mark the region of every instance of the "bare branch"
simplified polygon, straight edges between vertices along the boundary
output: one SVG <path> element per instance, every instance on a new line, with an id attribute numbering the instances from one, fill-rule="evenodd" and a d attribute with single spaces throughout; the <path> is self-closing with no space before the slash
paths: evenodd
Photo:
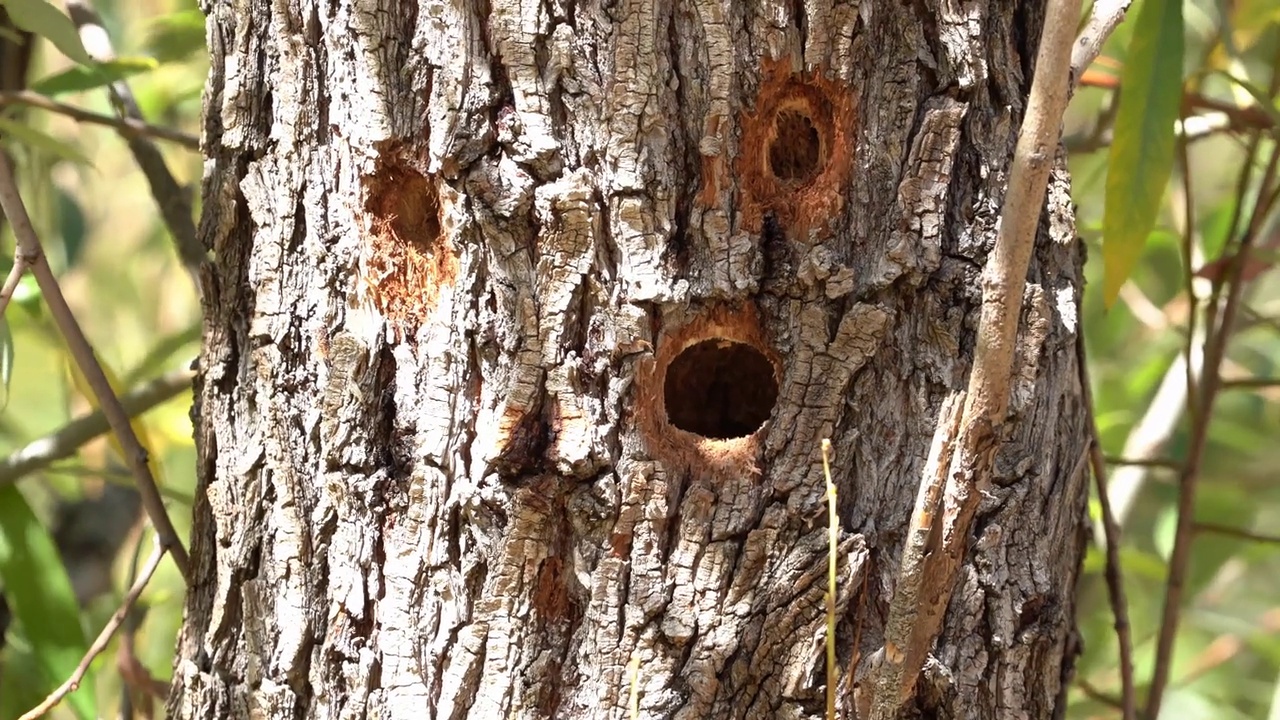
<path id="1" fill-rule="evenodd" d="M 1099 55 L 1106 40 L 1124 19 L 1132 0 L 1096 0 L 1093 5 L 1087 22 L 1075 42 L 1071 57 L 1071 92 L 1079 85 L 1084 72 Z M 1075 18 L 1070 21 L 1074 27 Z"/>
<path id="2" fill-rule="evenodd" d="M 111 428 L 101 409 L 77 418 L 52 433 L 30 443 L 0 461 L 0 486 L 15 482 L 30 473 L 59 460 L 72 456 L 78 449 Z M 137 387 L 121 398 L 121 403 L 129 417 L 135 417 L 189 389 L 195 372 L 183 370 L 170 373 Z"/>
<path id="3" fill-rule="evenodd" d="M 123 453 L 135 477 L 144 507 L 163 544 L 173 555 L 175 563 L 185 579 L 190 579 L 187 554 L 168 515 L 150 469 L 146 451 L 139 442 L 132 428 L 128 414 L 121 405 L 96 358 L 93 350 L 74 316 L 48 263 L 15 183 L 8 159 L 0 152 L 0 206 L 11 222 L 18 245 L 18 252 L 30 266 L 53 318 L 67 343 L 69 351 L 84 375 L 102 410 L 119 440 Z"/>
<path id="4" fill-rule="evenodd" d="M 3 316 L 12 297 L 27 267 L 27 261 L 19 251 L 15 256 L 14 264 L 2 288 L 0 288 L 0 316 Z"/>
<path id="5" fill-rule="evenodd" d="M 1204 368 L 1201 379 L 1186 466 L 1180 478 L 1180 488 L 1174 545 L 1171 553 L 1160 629 L 1157 641 L 1155 663 L 1145 711 L 1148 717 L 1157 718 L 1172 668 L 1174 647 L 1181 610 L 1182 598 L 1194 535 L 1194 516 L 1195 500 L 1201 465 L 1207 445 L 1208 431 L 1215 399 L 1221 387 L 1220 371 L 1239 308 L 1245 282 L 1241 278 L 1245 260 L 1261 232 L 1265 209 L 1256 204 L 1235 256 L 1229 264 L 1218 287 L 1226 289 L 1226 295 L 1215 330 L 1206 342 Z M 1280 163 L 1280 147 L 1273 147 L 1257 191 L 1259 204 L 1271 193 Z M 1280 88 L 1280 70 L 1273 74 L 1270 92 L 1273 97 Z M 1209 305 L 1211 320 L 1218 305 L 1218 292 Z"/>
<path id="6" fill-rule="evenodd" d="M 1152 468 L 1159 468 L 1171 470 L 1180 471 L 1184 464 L 1179 461 L 1167 458 L 1137 458 L 1108 456 L 1104 458 L 1105 464 L 1125 466 L 1134 466 Z"/>
<path id="7" fill-rule="evenodd" d="M 150 124 L 134 118 L 119 118 L 96 113 L 71 105 L 57 101 L 32 91 L 16 91 L 14 92 L 0 92 L 0 107 L 16 104 L 21 104 L 64 115 L 80 122 L 100 125 L 114 128 L 127 137 L 142 136 L 164 140 L 178 144 L 189 149 L 199 151 L 200 142 L 198 137 L 172 129 Z"/>
<path id="8" fill-rule="evenodd" d="M 1122 691 L 1122 720 L 1136 720 L 1137 706 L 1131 632 L 1120 558 L 1120 529 L 1112 511 L 1107 485 L 1107 470 L 1098 431 L 1083 337 L 1079 335 L 1076 342 L 1077 362 L 1091 437 L 1086 449 L 1096 484 L 1101 510 L 1106 562 L 1105 575 L 1118 645 Z"/>
<path id="9" fill-rule="evenodd" d="M 192 280 L 198 293 L 202 292 L 200 285 L 200 268 L 207 254 L 196 236 L 191 199 L 170 172 L 160 151 L 147 137 L 136 135 L 126 139 L 136 161 L 147 179 L 162 216 L 173 238 L 179 256 Z M 115 57 L 109 36 L 98 15 L 91 5 L 84 0 L 66 0 L 68 13 L 78 28 L 82 42 L 90 56 L 99 61 L 109 61 Z M 108 87 L 112 102 L 120 116 L 140 121 L 144 119 L 127 82 L 118 79 Z"/>
<path id="10" fill-rule="evenodd" d="M 899 646 L 889 639 L 888 629 L 871 711 L 873 720 L 891 720 L 913 691 L 930 647 L 937 636 L 966 551 L 970 528 L 984 484 L 988 484 L 996 447 L 996 429 L 1003 424 L 1007 412 L 1013 358 L 1027 274 L 1049 178 L 1059 147 L 1062 118 L 1069 98 L 1072 33 L 1081 13 L 1081 0 L 1048 0 L 1029 99 L 1011 165 L 995 246 L 982 275 L 983 298 L 974 362 L 950 465 L 936 519 L 927 513 L 939 540 L 926 559 L 922 576 L 928 584 L 919 599 L 907 646 Z M 904 587 L 910 584 L 905 565 L 898 577 Z M 928 476 L 922 480 L 921 498 L 927 494 Z M 901 603 L 896 597 L 891 603 L 890 624 L 893 620 L 893 606 Z"/>
<path id="11" fill-rule="evenodd" d="M 1276 387 L 1280 387 L 1280 378 L 1272 377 L 1256 377 L 1252 378 L 1242 378 L 1226 380 L 1222 381 L 1221 385 L 1223 390 L 1232 389 L 1262 389 Z"/>
<path id="12" fill-rule="evenodd" d="M 21 716 L 20 720 L 34 720 L 46 714 L 70 693 L 76 690 L 94 659 L 103 652 L 154 574 L 165 554 L 165 548 L 157 533 L 157 542 L 146 565 L 125 596 L 121 604 L 95 640 L 70 677 L 56 689 L 39 705 Z"/>
<path id="13" fill-rule="evenodd" d="M 1280 536 L 1261 534 L 1239 528 L 1232 527 L 1215 523 L 1198 522 L 1193 525 L 1194 532 L 1210 533 L 1259 543 L 1280 545 Z"/>

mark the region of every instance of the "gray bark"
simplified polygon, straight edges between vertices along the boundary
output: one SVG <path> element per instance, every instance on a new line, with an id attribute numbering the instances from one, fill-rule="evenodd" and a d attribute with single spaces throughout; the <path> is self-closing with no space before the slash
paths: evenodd
<path id="1" fill-rule="evenodd" d="M 881 635 L 907 522 L 943 399 L 966 385 L 980 300 L 978 277 L 991 245 L 1034 55 L 1040 2 L 655 2 L 635 0 L 402 4 L 376 0 L 206 3 L 212 68 L 206 94 L 203 238 L 217 257 L 205 270 L 205 335 L 194 413 L 201 479 L 191 546 L 193 574 L 168 711 L 175 718 L 628 718 L 689 718 L 822 718 L 826 517 L 819 440 L 833 439 L 841 526 L 838 636 L 843 717 L 850 717 Z M 1055 171 L 1027 287 L 1009 426 L 932 662 L 904 716 L 1046 718 L 1061 713 L 1075 651 L 1073 591 L 1083 550 L 1087 486 L 1078 466 L 1086 436 L 1074 351 L 1082 280 L 1065 170 Z"/>

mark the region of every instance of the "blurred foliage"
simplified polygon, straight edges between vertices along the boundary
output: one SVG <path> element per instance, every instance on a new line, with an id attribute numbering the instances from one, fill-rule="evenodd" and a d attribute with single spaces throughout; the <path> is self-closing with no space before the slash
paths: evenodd
<path id="1" fill-rule="evenodd" d="M 1198 426 L 1188 408 L 1186 352 L 1204 345 L 1204 305 L 1256 213 L 1257 247 L 1274 249 L 1280 237 L 1274 193 L 1258 192 L 1280 137 L 1275 86 L 1280 56 L 1280 6 L 1272 0 L 1190 0 L 1182 5 L 1184 50 L 1179 67 L 1133 69 L 1133 63 L 1169 63 L 1176 53 L 1152 51 L 1140 32 L 1168 33 L 1140 24 L 1162 0 L 1139 0 L 1075 96 L 1065 124 L 1079 232 L 1090 248 L 1083 319 L 1096 414 L 1105 453 L 1114 460 L 1149 460 L 1155 465 L 1110 464 L 1110 495 L 1123 531 L 1121 561 L 1128 602 L 1140 708 L 1151 678 L 1175 532 L 1181 472 Z M 1207 422 L 1207 444 L 1196 483 L 1194 539 L 1169 683 L 1161 718 L 1280 718 L 1280 484 L 1275 482 L 1280 457 L 1280 275 L 1273 268 L 1276 255 L 1259 252 L 1242 275 L 1242 306 L 1220 373 L 1227 381 Z M 1086 651 L 1078 662 L 1069 718 L 1116 718 L 1120 687 L 1116 633 L 1105 586 L 1103 551 L 1091 546 L 1079 590 L 1078 620 Z M 1116 87 L 1131 77 L 1162 73 L 1181 79 L 1178 135 L 1161 160 L 1142 162 L 1113 145 L 1125 141 L 1148 144 L 1140 150 L 1151 154 L 1153 127 L 1121 127 L 1121 122 L 1146 123 L 1164 111 L 1150 98 L 1127 117 Z M 1136 191 L 1159 200 L 1138 245 L 1109 249 L 1108 244 L 1130 242 L 1104 231 L 1113 204 L 1141 203 L 1137 196 L 1111 195 L 1117 187 L 1148 182 Z M 1131 252 L 1132 274 L 1096 260 Z M 1102 279 L 1114 272 L 1116 303 L 1106 308 Z M 1151 167 L 1161 162 L 1170 179 L 1164 181 Z"/>
<path id="2" fill-rule="evenodd" d="M 1201 425 L 1207 428 L 1207 444 L 1196 482 L 1196 531 L 1164 718 L 1280 718 L 1280 482 L 1280 402 L 1280 274 L 1274 270 L 1280 239 L 1275 192 L 1258 191 L 1277 150 L 1280 7 L 1272 0 L 1138 1 L 1087 74 L 1065 121 L 1080 234 L 1090 249 L 1083 317 L 1098 425 L 1111 470 L 1111 496 L 1125 535 L 1120 549 L 1141 699 L 1151 676 L 1177 520 L 1181 470 Z M 0 109 L 0 128 L 34 221 L 82 326 L 124 389 L 189 364 L 198 349 L 199 305 L 140 171 L 116 131 L 12 103 Z M 0 720 L 21 715 L 62 680 L 118 605 L 150 537 L 128 488 L 131 481 L 108 441 L 100 440 L 10 487 L 0 486 L 0 576 L 16 618 L 0 656 Z M 95 113 L 113 114 L 103 84 L 127 78 L 148 121 L 194 133 L 199 129 L 200 93 L 207 70 L 202 16 L 191 0 L 104 0 L 97 5 L 121 60 L 98 65 L 70 61 L 77 51 L 56 21 L 40 14 L 23 28 L 54 37 L 62 51 L 38 42 L 28 87 Z M 21 285 L 0 329 L 0 374 L 8 403 L 0 421 L 0 453 L 9 454 L 91 410 L 68 370 L 65 352 L 29 277 Z M 92 681 L 54 712 L 56 718 L 106 714 L 141 697 L 123 686 L 116 659 L 122 647 L 159 678 L 167 677 L 181 617 L 183 583 L 168 562 L 141 597 L 146 611 L 130 641 L 118 639 L 93 665 Z M 1079 588 L 1078 622 L 1084 645 L 1069 698 L 1070 718 L 1117 718 L 1120 689 L 1116 635 L 1104 579 L 1104 553 L 1092 544 Z M 1203 344 L 1205 301 L 1230 274 L 1242 235 L 1253 232 L 1262 251 L 1242 261 L 1243 305 L 1222 367 L 1225 385 L 1206 425 L 1188 410 L 1186 352 Z M 188 394 L 183 393 L 140 419 L 152 455 L 168 469 L 163 490 L 181 535 L 187 536 L 195 481 Z M 171 170 L 188 187 L 198 183 L 202 160 L 193 152 L 160 143 Z M 105 558 L 93 552 L 96 525 L 116 536 Z M 10 12 L 42 0 L 2 0 Z M 12 257 L 13 236 L 6 226 L 2 258 Z M 49 559 L 56 546 L 66 570 Z M 1172 136 L 1170 114 L 1182 116 Z"/>
<path id="3" fill-rule="evenodd" d="M 112 128 L 86 124 L 37 108 L 10 103 L 0 108 L 0 127 L 26 204 L 67 297 L 105 367 L 117 377 L 122 390 L 191 364 L 199 348 L 199 303 L 149 191 L 123 137 Z M 100 438 L 67 459 L 6 487 L 0 479 L 0 578 L 15 618 L 0 654 L 0 720 L 12 719 L 35 706 L 69 675 L 118 606 L 136 568 L 135 547 L 150 549 L 151 533 L 141 516 L 128 471 L 109 439 Z M 208 68 L 202 15 L 191 0 L 103 0 L 96 3 L 119 60 L 90 66 L 74 62 L 48 42 L 36 42 L 26 87 L 88 111 L 110 116 L 115 113 L 104 87 L 111 80 L 126 78 L 148 122 L 198 133 L 201 92 Z M 0 455 L 10 454 L 95 409 L 77 387 L 63 344 L 28 276 L 5 315 L 14 350 L 7 408 L 0 418 Z M 167 680 L 182 613 L 183 583 L 167 559 L 140 599 L 136 631 L 127 643 L 118 635 L 94 663 L 88 680 L 50 715 L 56 718 L 115 716 L 126 697 L 137 708 L 147 699 L 141 692 L 126 690 L 117 667 L 121 648 L 129 644 L 138 662 L 160 680 Z M 157 467 L 165 467 L 162 491 L 181 537 L 189 536 L 195 460 L 189 411 L 189 390 L 135 420 Z M 197 153 L 157 140 L 172 174 L 197 195 L 202 163 Z M 0 273 L 7 274 L 12 262 L 13 235 L 6 222 L 0 257 Z M 21 551 L 5 554 L 5 538 L 24 532 Z M 14 524 L 28 506 L 33 523 Z M 61 551 L 65 571 L 47 553 Z M 45 598 L 33 607 L 29 597 Z"/>

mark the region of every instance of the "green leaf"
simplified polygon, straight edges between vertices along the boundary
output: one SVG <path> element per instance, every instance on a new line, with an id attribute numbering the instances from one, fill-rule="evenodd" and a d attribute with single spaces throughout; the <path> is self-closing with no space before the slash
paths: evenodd
<path id="1" fill-rule="evenodd" d="M 31 90 L 49 96 L 95 89 L 128 77 L 153 70 L 160 65 L 155 59 L 143 57 L 120 58 L 107 62 L 76 66 L 43 78 L 32 84 Z"/>
<path id="2" fill-rule="evenodd" d="M 0 411 L 8 406 L 9 392 L 15 353 L 14 343 L 7 317 L 0 317 Z"/>
<path id="3" fill-rule="evenodd" d="M 1184 47 L 1182 0 L 1145 0 L 1139 12 L 1123 72 L 1113 140 L 1109 155 L 1103 226 L 1104 301 L 1108 307 L 1113 304 L 1121 287 L 1136 265 L 1158 213 L 1174 160 L 1175 122 L 1178 116 L 1182 89 L 1182 70 Z"/>
<path id="4" fill-rule="evenodd" d="M 79 607 L 55 545 L 15 485 L 8 484 L 0 487 L 0 575 L 5 581 L 5 592 L 15 616 L 22 625 L 48 685 L 46 692 L 53 690 L 73 673 L 88 647 L 81 624 Z M 92 674 L 86 674 L 78 691 L 71 693 L 66 700 L 81 720 L 91 720 L 97 716 Z"/>
<path id="5" fill-rule="evenodd" d="M 146 43 L 149 52 L 163 62 L 175 62 L 182 61 L 204 50 L 206 41 L 204 13 L 197 9 L 176 12 L 154 20 L 151 26 Z"/>
<path id="6" fill-rule="evenodd" d="M 11 138 L 31 147 L 52 153 L 64 159 L 91 167 L 91 161 L 82 153 L 74 147 L 43 132 L 35 129 L 21 122 L 6 118 L 0 118 L 0 136 Z"/>
<path id="7" fill-rule="evenodd" d="M 84 48 L 76 28 L 69 18 L 45 0 L 0 0 L 8 9 L 11 20 L 19 28 L 48 39 L 67 57 L 82 64 L 91 64 L 92 60 Z"/>
<path id="8" fill-rule="evenodd" d="M 0 718 L 9 719 L 18 718 L 44 700 L 47 695 L 43 673 L 26 638 L 20 622 L 15 622 L 7 634 L 7 642 L 0 659 L 3 663 L 3 673 L 0 673 Z"/>

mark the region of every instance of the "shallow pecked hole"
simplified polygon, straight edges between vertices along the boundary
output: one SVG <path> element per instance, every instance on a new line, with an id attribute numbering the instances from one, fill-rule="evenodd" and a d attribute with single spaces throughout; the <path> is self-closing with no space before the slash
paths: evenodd
<path id="1" fill-rule="evenodd" d="M 723 339 L 712 339 L 699 342 L 685 349 L 668 366 L 664 380 L 664 404 L 669 422 L 677 428 L 712 439 L 729 439 L 751 435 L 769 418 L 777 401 L 778 387 L 772 364 L 764 354 L 749 344 Z"/>
<path id="2" fill-rule="evenodd" d="M 821 172 L 822 143 L 820 133 L 809 115 L 797 108 L 787 108 L 779 112 L 775 120 L 775 132 L 769 148 L 769 158 L 770 170 L 777 179 L 787 182 L 803 183 L 811 180 Z"/>

